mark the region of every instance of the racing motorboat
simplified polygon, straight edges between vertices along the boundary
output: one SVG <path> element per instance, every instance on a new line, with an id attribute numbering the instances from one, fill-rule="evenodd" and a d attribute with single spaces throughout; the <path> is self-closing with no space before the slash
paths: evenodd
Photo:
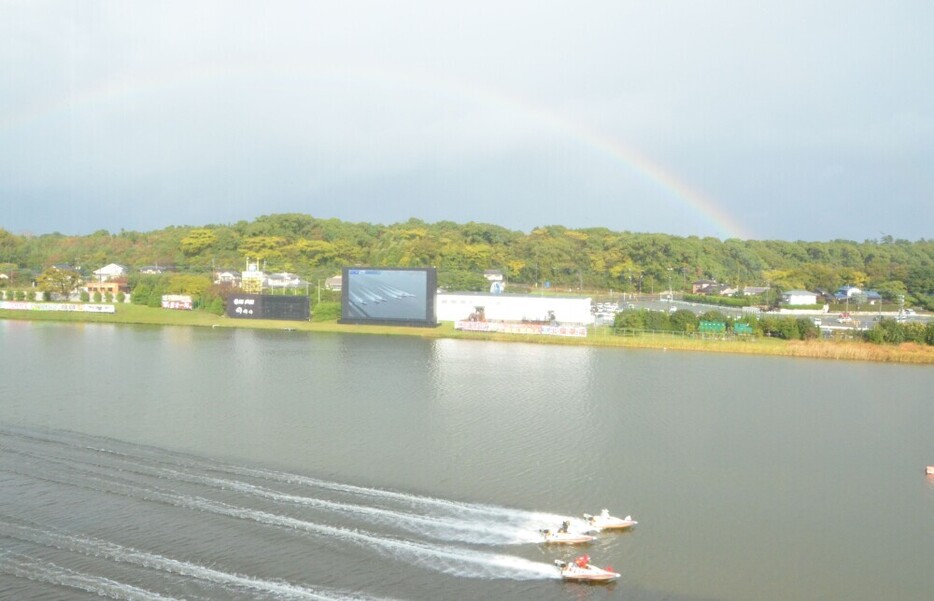
<path id="1" fill-rule="evenodd" d="M 639 522 L 633 520 L 631 515 L 628 515 L 624 518 L 615 517 L 610 515 L 607 509 L 603 509 L 599 515 L 583 514 L 583 517 L 587 520 L 588 524 L 596 530 L 623 530 L 631 528 Z"/>
<path id="2" fill-rule="evenodd" d="M 581 544 L 591 542 L 596 538 L 588 534 L 564 531 L 561 530 L 555 531 L 547 529 L 540 530 L 544 539 L 543 543 L 558 544 Z"/>
<path id="3" fill-rule="evenodd" d="M 549 529 L 544 529 L 540 531 L 544 538 L 544 543 L 573 544 L 587 543 L 593 541 L 595 537 L 588 534 L 569 531 L 571 523 L 570 520 L 565 520 L 556 532 Z"/>
<path id="4" fill-rule="evenodd" d="M 610 568 L 601 568 L 590 564 L 590 559 L 588 555 L 581 555 L 572 562 L 566 562 L 562 560 L 555 560 L 555 564 L 558 568 L 563 579 L 568 581 L 587 582 L 608 582 L 616 579 L 620 577 L 619 573 L 615 572 Z"/>

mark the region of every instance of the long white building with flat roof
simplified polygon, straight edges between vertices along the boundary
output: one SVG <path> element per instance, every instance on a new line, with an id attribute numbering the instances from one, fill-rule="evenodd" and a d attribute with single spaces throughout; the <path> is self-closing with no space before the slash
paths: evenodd
<path id="1" fill-rule="evenodd" d="M 565 297 L 476 293 L 439 293 L 436 298 L 436 316 L 438 320 L 455 322 L 468 319 L 470 315 L 476 312 L 478 307 L 482 307 L 486 320 L 513 322 L 531 321 L 540 322 L 549 321 L 552 314 L 558 324 L 590 325 L 594 324 L 594 316 L 591 311 L 592 301 L 591 297 Z"/>

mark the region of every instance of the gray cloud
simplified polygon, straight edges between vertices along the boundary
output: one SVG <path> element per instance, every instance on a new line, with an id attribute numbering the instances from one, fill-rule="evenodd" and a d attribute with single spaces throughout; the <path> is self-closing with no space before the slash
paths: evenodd
<path id="1" fill-rule="evenodd" d="M 0 7 L 0 226 L 13 231 L 83 233 L 99 229 L 153 229 L 172 224 L 221 223 L 281 211 L 386 223 L 410 218 L 486 221 L 524 230 L 543 224 L 724 236 L 736 235 L 718 213 L 757 238 L 817 239 L 878 237 L 880 231 L 911 239 L 932 236 L 934 175 L 927 164 L 934 151 L 933 51 L 927 39 L 934 8 L 919 0 L 887 5 L 870 2 L 661 2 L 482 2 L 459 6 L 442 3 L 158 2 L 6 2 Z M 701 195 L 717 207 L 699 207 Z"/>

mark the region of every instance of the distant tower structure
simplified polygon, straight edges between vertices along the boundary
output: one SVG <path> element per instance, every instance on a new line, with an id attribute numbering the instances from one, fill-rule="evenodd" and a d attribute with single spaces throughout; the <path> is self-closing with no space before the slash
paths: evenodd
<path id="1" fill-rule="evenodd" d="M 263 272 L 259 268 L 258 262 L 251 262 L 247 257 L 246 264 L 246 270 L 242 272 L 241 281 L 241 288 L 243 292 L 257 294 L 262 293 L 265 276 Z"/>

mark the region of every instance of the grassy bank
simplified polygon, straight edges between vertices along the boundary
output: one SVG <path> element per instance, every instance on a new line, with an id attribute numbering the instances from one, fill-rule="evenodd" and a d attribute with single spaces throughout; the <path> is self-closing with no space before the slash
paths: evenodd
<path id="1" fill-rule="evenodd" d="M 917 364 L 934 364 L 934 347 L 914 344 L 882 345 L 849 341 L 790 341 L 756 338 L 741 340 L 696 339 L 667 334 L 633 336 L 616 336 L 607 328 L 593 328 L 587 338 L 558 337 L 495 333 L 464 332 L 454 329 L 453 324 L 446 322 L 435 328 L 365 325 L 342 325 L 335 321 L 307 322 L 268 320 L 239 320 L 198 311 L 173 311 L 134 305 L 117 305 L 115 314 L 104 314 L 61 312 L 33 312 L 0 310 L 0 319 L 13 320 L 189 326 L 223 328 L 243 328 L 374 335 L 404 335 L 425 338 L 446 338 L 484 341 L 521 342 L 575 346 L 590 346 L 747 354 Z"/>

